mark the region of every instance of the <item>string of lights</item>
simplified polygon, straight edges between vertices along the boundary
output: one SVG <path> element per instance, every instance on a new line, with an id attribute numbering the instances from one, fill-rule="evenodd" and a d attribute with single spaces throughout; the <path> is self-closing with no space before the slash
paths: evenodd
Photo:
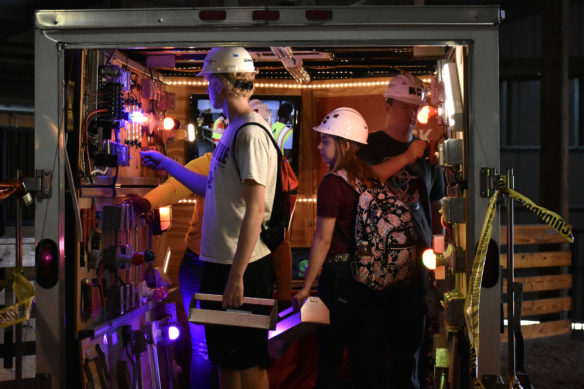
<path id="1" fill-rule="evenodd" d="M 316 197 L 301 197 L 297 199 L 298 204 L 299 203 L 316 203 Z M 178 201 L 178 204 L 194 204 L 198 203 L 196 199 L 182 199 Z"/>
<path id="2" fill-rule="evenodd" d="M 177 202 L 180 204 L 196 204 L 197 202 L 197 200 L 195 199 L 182 199 Z"/>
<path id="3" fill-rule="evenodd" d="M 307 198 L 298 198 L 297 201 L 299 203 L 316 203 L 316 197 L 309 197 L 311 198 L 305 197 Z"/>
<path id="4" fill-rule="evenodd" d="M 366 81 L 344 82 L 323 82 L 307 84 L 291 83 L 277 83 L 255 82 L 254 84 L 256 88 L 268 88 L 291 89 L 318 89 L 341 88 L 363 87 L 380 86 L 384 86 L 388 84 L 389 80 L 382 80 L 380 81 Z M 203 81 L 192 81 L 179 80 L 175 81 L 167 81 L 167 85 L 174 86 L 207 86 L 209 82 Z M 425 83 L 430 83 L 431 79 L 430 78 L 421 79 L 421 81 Z"/>

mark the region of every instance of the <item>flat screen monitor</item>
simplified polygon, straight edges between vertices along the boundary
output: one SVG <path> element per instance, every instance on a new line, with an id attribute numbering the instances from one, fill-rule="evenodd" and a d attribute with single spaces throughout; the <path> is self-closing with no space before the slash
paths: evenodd
<path id="1" fill-rule="evenodd" d="M 271 117 L 272 132 L 295 172 L 298 174 L 298 155 L 300 126 L 301 98 L 298 96 L 269 96 L 259 95 L 257 96 L 252 96 L 250 100 L 258 99 L 266 105 L 270 111 Z M 215 146 L 215 142 L 213 139 L 213 127 L 218 120 L 223 121 L 223 125 L 227 125 L 228 121 L 222 116 L 222 111 L 218 109 L 213 108 L 207 95 L 190 95 L 190 121 L 197 124 L 197 140 L 199 144 L 199 154 L 213 150 Z M 288 119 L 279 117 L 279 114 L 287 115 Z"/>

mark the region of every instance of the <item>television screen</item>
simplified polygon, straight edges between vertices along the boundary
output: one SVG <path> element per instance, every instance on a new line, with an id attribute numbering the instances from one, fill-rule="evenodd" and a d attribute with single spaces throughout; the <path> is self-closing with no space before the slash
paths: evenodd
<path id="1" fill-rule="evenodd" d="M 309 248 L 292 248 L 292 280 L 302 280 L 305 278 L 308 265 L 310 250 Z"/>
<path id="2" fill-rule="evenodd" d="M 274 138 L 297 174 L 298 138 L 300 127 L 300 119 L 301 101 L 299 96 L 252 96 L 250 100 L 252 107 L 258 111 L 270 125 Z M 191 111 L 191 122 L 197 123 L 197 137 L 200 155 L 214 149 L 216 143 L 220 137 L 221 129 L 228 125 L 228 120 L 222 115 L 222 111 L 213 108 L 207 95 L 190 95 Z M 269 110 L 260 109 L 253 103 L 256 99 L 260 100 Z M 217 129 L 214 137 L 213 128 Z"/>

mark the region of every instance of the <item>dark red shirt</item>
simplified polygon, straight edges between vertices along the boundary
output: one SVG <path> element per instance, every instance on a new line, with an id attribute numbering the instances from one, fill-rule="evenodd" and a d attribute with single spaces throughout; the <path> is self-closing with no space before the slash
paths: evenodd
<path id="1" fill-rule="evenodd" d="M 355 190 L 347 184 L 345 180 L 335 175 L 329 174 L 324 177 L 319 186 L 317 198 L 317 216 L 322 217 L 331 217 L 336 218 L 336 222 L 328 255 L 333 254 L 353 253 L 355 244 L 355 229 L 356 207 L 358 196 Z"/>

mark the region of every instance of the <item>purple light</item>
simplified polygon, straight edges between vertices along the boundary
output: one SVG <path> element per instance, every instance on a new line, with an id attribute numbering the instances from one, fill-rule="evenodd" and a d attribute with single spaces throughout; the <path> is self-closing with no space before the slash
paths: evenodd
<path id="1" fill-rule="evenodd" d="M 167 328 L 168 332 L 168 336 L 169 340 L 173 341 L 177 339 L 180 335 L 180 331 L 177 326 L 173 325 L 172 325 Z"/>
<path id="2" fill-rule="evenodd" d="M 289 316 L 284 319 L 279 321 L 276 326 L 276 329 L 268 331 L 268 340 L 278 336 L 283 333 L 298 325 L 302 323 L 301 312 L 295 312 Z"/>

